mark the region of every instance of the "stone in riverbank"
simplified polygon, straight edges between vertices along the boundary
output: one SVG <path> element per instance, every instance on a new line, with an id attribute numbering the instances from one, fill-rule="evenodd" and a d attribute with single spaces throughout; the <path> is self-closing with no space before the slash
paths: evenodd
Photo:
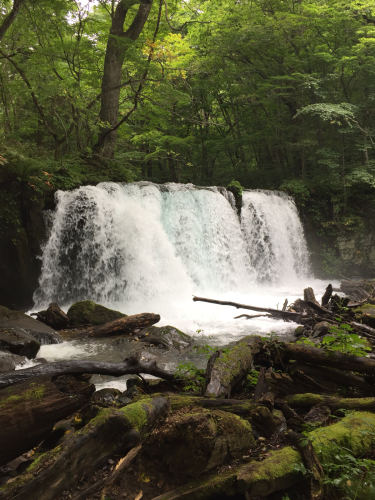
<path id="1" fill-rule="evenodd" d="M 40 343 L 31 335 L 20 328 L 15 327 L 13 328 L 0 328 L 0 349 L 9 351 L 14 354 L 21 356 L 25 356 L 30 359 L 35 358 L 40 348 Z"/>
<path id="2" fill-rule="evenodd" d="M 97 304 L 89 300 L 84 301 L 80 301 L 73 304 L 69 309 L 67 313 L 71 327 L 76 327 L 84 325 L 99 325 L 128 316 L 126 314 L 107 308 L 99 304 Z"/>
<path id="3" fill-rule="evenodd" d="M 144 342 L 148 342 L 151 344 L 162 345 L 169 349 L 176 350 L 180 352 L 190 346 L 191 341 L 191 337 L 178 329 L 172 326 L 168 326 L 160 327 L 153 326 L 146 328 L 142 330 L 137 334 L 139 339 Z"/>
<path id="4" fill-rule="evenodd" d="M 42 345 L 62 343 L 62 340 L 58 333 L 48 326 L 21 312 L 9 309 L 3 306 L 0 306 L 0 329 L 1 331 L 9 329 L 19 329 L 31 335 Z"/>
<path id="5" fill-rule="evenodd" d="M 26 362 L 26 358 L 24 356 L 20 356 L 12 353 L 9 351 L 0 351 L 0 372 L 6 372 L 15 370 L 16 366 L 17 365 L 21 365 L 25 363 Z"/>

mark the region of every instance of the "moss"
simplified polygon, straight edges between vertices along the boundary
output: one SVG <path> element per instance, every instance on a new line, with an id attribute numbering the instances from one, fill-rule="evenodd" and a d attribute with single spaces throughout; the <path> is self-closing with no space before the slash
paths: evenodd
<path id="1" fill-rule="evenodd" d="M 291 396 L 290 395 L 287 399 L 288 404 L 292 406 L 293 408 L 295 407 L 299 407 L 314 406 L 318 404 L 324 403 L 324 397 L 320 395 L 308 393 L 304 393 L 306 394 L 298 394 Z"/>
<path id="2" fill-rule="evenodd" d="M 16 404 L 24 399 L 28 400 L 32 402 L 39 402 L 42 398 L 47 388 L 42 384 L 37 385 L 33 384 L 29 384 L 33 386 L 21 393 L 22 394 L 11 395 L 7 398 L 2 400 L 0 405 L 0 409 L 4 409 L 9 405 Z"/>
<path id="3" fill-rule="evenodd" d="M 133 428 L 140 432 L 146 425 L 148 421 L 148 413 L 147 409 L 151 406 L 152 402 L 152 398 L 148 398 L 129 405 L 119 410 L 129 422 Z"/>
<path id="4" fill-rule="evenodd" d="M 25 392 L 24 397 L 28 400 L 35 402 L 41 401 L 46 390 L 45 386 L 41 384 L 40 384 L 29 389 Z"/>
<path id="5" fill-rule="evenodd" d="M 67 313 L 71 326 L 74 327 L 86 324 L 99 325 L 127 316 L 125 314 L 105 307 L 88 300 L 74 303 L 69 309 Z"/>
<path id="6" fill-rule="evenodd" d="M 358 456 L 364 454 L 373 448 L 375 441 L 375 414 L 367 412 L 354 412 L 348 415 L 339 422 L 331 426 L 314 430 L 309 435 L 315 450 L 320 460 L 327 461 L 327 460 L 334 461 L 338 448 L 334 445 L 342 446 L 351 450 L 354 456 Z"/>
<path id="7" fill-rule="evenodd" d="M 304 477 L 294 469 L 296 465 L 302 464 L 302 459 L 300 453 L 289 446 L 278 451 L 272 452 L 272 455 L 267 458 L 261 463 L 253 461 L 241 468 L 238 478 L 238 486 L 240 492 L 248 491 L 250 496 L 255 495 L 265 496 L 278 489 L 285 488 L 291 486 Z"/>
<path id="8" fill-rule="evenodd" d="M 216 359 L 214 366 L 213 371 L 218 371 L 221 375 L 221 384 L 227 387 L 234 378 L 239 375 L 244 367 L 246 368 L 251 365 L 252 359 L 252 350 L 247 344 L 247 338 L 245 338 L 228 351 L 223 353 L 220 357 Z"/>

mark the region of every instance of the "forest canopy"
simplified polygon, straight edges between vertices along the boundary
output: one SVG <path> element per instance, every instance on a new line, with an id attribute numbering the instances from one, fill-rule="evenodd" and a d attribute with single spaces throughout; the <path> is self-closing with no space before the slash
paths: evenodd
<path id="1" fill-rule="evenodd" d="M 3 3 L 0 20 L 0 139 L 3 182 L 13 176 L 41 189 L 69 188 L 105 180 L 128 181 L 144 179 L 156 182 L 190 182 L 202 185 L 226 185 L 235 179 L 247 188 L 282 189 L 295 196 L 298 206 L 306 206 L 319 233 L 359 230 L 374 213 L 375 164 L 374 148 L 375 50 L 375 1 L 356 2 L 309 0 L 125 0 L 117 1 L 15 0 Z M 39 180 L 30 183 L 30 175 Z"/>

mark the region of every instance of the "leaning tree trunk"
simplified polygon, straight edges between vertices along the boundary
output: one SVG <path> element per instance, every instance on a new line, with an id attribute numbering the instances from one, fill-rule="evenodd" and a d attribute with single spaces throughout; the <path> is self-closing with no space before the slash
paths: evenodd
<path id="1" fill-rule="evenodd" d="M 112 158 L 117 136 L 117 129 L 121 86 L 122 74 L 122 68 L 126 52 L 132 41 L 137 40 L 148 18 L 152 4 L 152 0 L 121 0 L 118 4 L 114 14 L 107 44 L 102 81 L 101 108 L 99 117 L 101 122 L 106 124 L 101 127 L 97 142 L 94 148 L 103 158 Z M 124 24 L 129 8 L 136 4 L 140 4 L 138 11 L 133 21 L 128 29 L 124 32 Z"/>

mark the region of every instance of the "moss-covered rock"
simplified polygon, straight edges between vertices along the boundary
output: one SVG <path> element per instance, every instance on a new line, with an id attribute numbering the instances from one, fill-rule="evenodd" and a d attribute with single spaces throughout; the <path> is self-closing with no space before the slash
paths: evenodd
<path id="1" fill-rule="evenodd" d="M 84 301 L 80 301 L 73 304 L 69 309 L 67 313 L 71 327 L 75 327 L 89 324 L 94 325 L 100 325 L 127 316 L 127 315 L 95 303 L 89 300 Z"/>
<path id="2" fill-rule="evenodd" d="M 362 321 L 365 324 L 373 328 L 375 328 L 375 305 L 367 303 L 359 307 L 354 310 L 357 319 Z"/>
<path id="3" fill-rule="evenodd" d="M 138 335 L 141 340 L 149 342 L 152 344 L 161 344 L 170 349 L 176 350 L 180 352 L 184 349 L 190 346 L 191 341 L 191 337 L 178 329 L 172 326 L 168 326 L 160 327 L 153 326 L 143 329 Z"/>
<path id="4" fill-rule="evenodd" d="M 206 410 L 199 407 L 184 407 L 170 415 L 163 426 L 158 428 L 149 435 L 144 447 L 151 456 L 156 456 L 168 466 L 171 472 L 180 476 L 189 476 L 196 477 L 220 465 L 229 460 L 241 456 L 247 450 L 255 445 L 251 426 L 248 422 L 233 414 L 217 410 Z"/>

